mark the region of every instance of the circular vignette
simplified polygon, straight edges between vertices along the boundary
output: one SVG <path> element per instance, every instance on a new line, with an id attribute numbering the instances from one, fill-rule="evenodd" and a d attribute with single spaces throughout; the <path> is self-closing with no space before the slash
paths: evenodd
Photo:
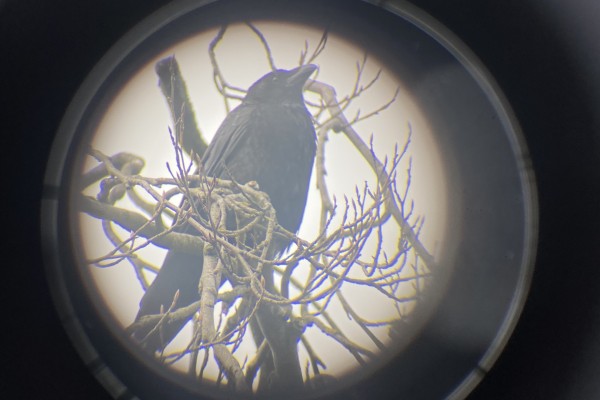
<path id="1" fill-rule="evenodd" d="M 468 394 L 498 357 L 515 324 L 527 293 L 533 262 L 537 222 L 533 176 L 519 130 L 506 102 L 489 75 L 472 54 L 449 32 L 419 10 L 403 2 L 386 2 L 382 8 L 413 25 L 435 40 L 438 50 L 447 52 L 441 63 L 444 67 L 453 57 L 465 71 L 442 67 L 436 84 L 443 82 L 445 90 L 461 89 L 453 94 L 462 105 L 461 112 L 477 105 L 460 84 L 465 83 L 473 90 L 482 90 L 485 110 L 478 109 L 483 114 L 493 114 L 497 121 L 477 121 L 482 132 L 490 124 L 502 151 L 510 151 L 494 161 L 510 163 L 511 178 L 503 176 L 482 182 L 472 169 L 473 164 L 491 162 L 480 159 L 477 150 L 495 148 L 490 143 L 474 142 L 472 137 L 461 136 L 457 129 L 445 138 L 439 137 L 443 147 L 454 150 L 446 159 L 456 190 L 453 199 L 456 212 L 450 224 L 467 232 L 471 246 L 490 223 L 498 222 L 490 211 L 507 212 L 513 209 L 491 207 L 506 200 L 501 194 L 503 183 L 512 189 L 517 185 L 520 193 L 510 193 L 509 201 L 522 215 L 522 231 L 499 251 L 490 248 L 489 243 L 477 249 L 465 249 L 464 244 L 456 243 L 455 263 L 460 265 L 445 295 L 451 299 L 435 310 L 420 339 L 408 351 L 389 363 L 386 370 L 365 383 L 367 387 L 387 376 L 400 375 L 396 393 L 422 398 L 451 394 L 451 398 L 462 398 Z M 95 96 L 117 67 L 148 38 L 177 19 L 215 2 L 206 1 L 171 5 L 159 11 L 132 30 L 100 62 L 78 92 L 64 118 L 56 138 L 48 165 L 43 202 L 42 235 L 50 285 L 65 327 L 85 362 L 114 397 L 127 397 L 128 391 L 122 380 L 137 396 L 192 396 L 188 389 L 140 379 L 156 372 L 141 364 L 133 368 L 120 364 L 120 356 L 100 349 L 120 346 L 108 330 L 88 313 L 95 308 L 88 302 L 74 274 L 70 241 L 64 241 L 66 206 L 70 181 L 69 166 L 73 165 L 75 145 L 80 124 L 95 101 Z M 448 116 L 457 109 L 443 111 L 449 100 L 426 82 L 413 88 L 424 106 L 438 110 L 437 117 L 431 119 L 434 131 L 460 119 Z M 490 319 L 487 325 L 482 327 L 478 345 L 465 351 L 452 342 L 455 338 L 464 345 L 465 327 L 472 328 L 483 314 Z M 489 261 L 488 273 L 498 266 L 498 256 L 516 269 L 493 275 L 493 281 L 474 266 L 474 259 Z M 374 6 L 365 4 L 341 8 L 342 2 L 332 2 L 323 8 L 344 10 L 369 9 L 370 17 L 391 18 L 374 12 Z M 490 289 L 501 281 L 500 297 L 500 304 L 483 301 L 474 306 Z M 429 370 L 431 362 L 445 360 L 456 366 L 452 374 Z M 424 389 L 406 381 L 414 379 L 415 375 L 422 378 L 427 377 L 438 384 Z M 224 7 L 233 13 L 257 13 L 260 7 L 250 10 L 241 6 L 235 9 Z M 440 332 L 449 332 L 455 337 L 440 339 Z M 485 199 L 493 210 L 481 209 Z M 477 189 L 459 190 L 472 187 L 470 182 L 477 182 Z M 262 6 L 274 6 L 270 1 L 261 1 Z M 475 201 L 470 196 L 474 194 L 482 196 Z M 448 314 L 457 316 L 451 321 L 447 318 Z M 318 3 L 304 2 L 316 8 Z M 490 187 L 490 180 L 500 187 Z M 465 278 L 474 271 L 475 278 Z M 140 375 L 133 373 L 139 367 Z"/>

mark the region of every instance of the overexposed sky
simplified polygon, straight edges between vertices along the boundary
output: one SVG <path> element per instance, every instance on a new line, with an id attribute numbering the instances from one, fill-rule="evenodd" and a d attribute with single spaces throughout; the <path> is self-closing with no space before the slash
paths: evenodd
<path id="1" fill-rule="evenodd" d="M 200 129 L 209 141 L 226 115 L 222 100 L 214 86 L 207 45 L 216 35 L 216 30 L 192 37 L 165 51 L 137 72 L 118 94 L 102 119 L 91 145 L 108 155 L 126 151 L 141 156 L 147 163 L 141 175 L 153 177 L 168 177 L 167 163 L 174 165 L 175 158 L 167 128 L 173 126 L 166 103 L 157 84 L 158 79 L 154 71 L 155 62 L 167 56 L 175 55 L 186 83 Z M 420 238 L 432 254 L 439 255 L 443 246 L 447 209 L 445 179 L 438 148 L 427 124 L 427 116 L 415 104 L 401 82 L 374 58 L 369 57 L 364 77 L 365 84 L 382 67 L 383 72 L 379 81 L 356 101 L 356 105 L 347 112 L 350 119 L 359 107 L 363 115 L 387 102 L 400 86 L 399 97 L 391 107 L 374 117 L 356 124 L 355 128 L 367 143 L 372 133 L 375 151 L 381 159 L 392 156 L 395 143 L 402 147 L 412 126 L 411 143 L 407 157 L 412 157 L 412 179 L 410 196 L 415 202 L 416 214 L 427 218 Z M 224 75 L 232 85 L 246 88 L 270 70 L 264 50 L 254 33 L 245 25 L 230 26 L 216 52 Z M 123 327 L 133 322 L 143 292 L 129 264 L 124 262 L 114 267 L 102 269 L 91 267 L 95 281 L 106 304 Z M 339 199 L 353 195 L 355 186 L 367 181 L 374 182 L 374 176 L 360 156 L 343 134 L 332 133 L 327 144 L 327 175 L 330 192 Z M 354 82 L 357 62 L 362 60 L 365 51 L 340 38 L 330 34 L 326 49 L 315 62 L 319 67 L 318 79 L 335 87 L 340 98 L 351 91 Z M 311 52 L 317 44 L 322 34 L 322 30 L 287 24 L 255 22 L 268 41 L 278 68 L 290 69 L 297 66 L 301 50 L 307 41 Z M 81 216 L 82 243 L 89 259 L 108 253 L 112 247 L 104 237 L 99 222 L 87 216 Z M 315 333 L 313 346 L 322 354 L 330 374 L 355 366 L 354 358 L 343 349 L 335 351 L 328 340 Z M 365 317 L 376 320 L 388 318 L 396 312 L 384 301 L 376 305 L 377 298 L 358 291 L 352 293 L 352 303 Z M 320 208 L 319 193 L 312 179 L 307 207 L 299 236 L 310 241 L 317 234 Z M 159 266 L 166 251 L 149 246 L 139 254 Z M 349 336 L 361 341 L 361 334 L 342 322 Z M 398 232 L 388 232 L 391 246 L 395 245 Z M 403 176 L 407 166 L 406 162 L 399 167 L 399 176 Z M 85 168 L 95 166 L 90 159 Z"/>

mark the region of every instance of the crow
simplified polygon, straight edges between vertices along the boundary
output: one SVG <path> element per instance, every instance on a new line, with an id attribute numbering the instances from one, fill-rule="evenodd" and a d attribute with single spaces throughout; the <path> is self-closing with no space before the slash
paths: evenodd
<path id="1" fill-rule="evenodd" d="M 308 188 L 316 151 L 316 136 L 311 115 L 304 104 L 303 87 L 309 77 L 318 67 L 309 64 L 290 70 L 275 70 L 267 74 L 251 85 L 240 105 L 227 115 L 202 157 L 203 172 L 208 176 L 230 180 L 243 184 L 253 181 L 257 182 L 260 190 L 267 193 L 275 210 L 278 224 L 290 232 L 297 232 L 300 226 L 306 203 Z M 202 271 L 202 257 L 170 249 L 158 274 L 141 299 L 136 321 L 146 315 L 159 314 L 162 306 L 166 309 L 170 306 L 177 290 L 180 292 L 176 308 L 184 307 L 199 300 L 198 284 Z M 187 321 L 163 329 L 161 339 L 155 335 L 146 341 L 145 346 L 152 351 L 159 350 L 169 343 Z M 281 240 L 275 244 L 275 253 L 281 253 L 289 246 L 290 242 Z M 142 338 L 149 332 L 135 332 L 133 337 Z"/>

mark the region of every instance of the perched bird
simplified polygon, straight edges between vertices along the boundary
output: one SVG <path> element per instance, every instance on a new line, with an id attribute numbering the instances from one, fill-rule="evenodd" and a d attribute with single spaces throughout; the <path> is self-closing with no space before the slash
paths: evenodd
<path id="1" fill-rule="evenodd" d="M 291 70 L 275 70 L 263 76 L 251 86 L 241 104 L 229 113 L 217 131 L 202 158 L 203 170 L 207 176 L 233 180 L 241 184 L 256 181 L 261 191 L 267 193 L 275 210 L 279 225 L 291 232 L 298 232 L 306 203 L 309 182 L 316 151 L 316 137 L 311 115 L 306 108 L 303 97 L 303 86 L 317 67 L 313 65 L 305 65 Z M 199 299 L 198 284 L 202 270 L 202 257 L 172 250 L 167 255 L 157 276 L 142 298 L 136 321 L 145 315 L 160 314 L 161 305 L 166 309 L 170 306 L 177 290 L 180 292 L 176 308 L 184 307 Z M 152 350 L 158 350 L 171 341 L 186 321 L 176 326 L 166 327 L 162 338 L 150 338 L 145 345 Z M 276 244 L 275 253 L 283 251 L 290 243 L 282 242 Z M 135 336 L 141 339 L 146 332 L 138 332 Z"/>

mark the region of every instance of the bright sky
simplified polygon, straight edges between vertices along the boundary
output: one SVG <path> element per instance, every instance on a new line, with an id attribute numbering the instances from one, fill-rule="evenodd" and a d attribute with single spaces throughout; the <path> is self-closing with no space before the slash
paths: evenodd
<path id="1" fill-rule="evenodd" d="M 212 31 L 195 36 L 160 54 L 136 74 L 119 93 L 102 119 L 92 143 L 94 147 L 109 155 L 124 151 L 136 154 L 147 160 L 142 175 L 152 177 L 168 177 L 167 162 L 174 166 L 174 155 L 167 128 L 172 125 L 167 106 L 158 86 L 154 68 L 155 62 L 166 56 L 175 55 L 185 79 L 200 128 L 209 141 L 226 115 L 223 104 L 214 86 L 207 48 L 217 31 Z M 356 106 L 347 113 L 350 118 L 359 106 L 363 115 L 388 101 L 400 86 L 399 98 L 392 106 L 375 117 L 357 124 L 355 128 L 367 143 L 373 134 L 375 151 L 382 158 L 392 155 L 395 143 L 402 147 L 411 126 L 412 134 L 409 155 L 412 159 L 412 179 L 410 196 L 415 202 L 416 214 L 427 218 L 420 238 L 430 252 L 437 256 L 443 251 L 447 207 L 445 180 L 437 146 L 427 124 L 427 117 L 413 102 L 399 80 L 374 58 L 369 58 L 364 76 L 367 82 L 381 67 L 384 71 L 379 81 L 356 102 Z M 269 70 L 263 48 L 251 30 L 242 24 L 229 28 L 217 50 L 218 58 L 224 74 L 232 85 L 246 88 Z M 128 262 L 104 269 L 91 267 L 96 284 L 118 323 L 125 327 L 133 321 L 143 292 Z M 339 198 L 353 194 L 355 185 L 361 185 L 366 180 L 373 182 L 373 175 L 344 135 L 331 134 L 327 147 L 327 169 L 330 192 Z M 365 51 L 331 34 L 326 49 L 316 62 L 320 67 L 318 79 L 335 87 L 340 98 L 351 90 L 356 72 L 356 62 L 361 60 Z M 287 69 L 297 66 L 300 53 L 306 40 L 312 51 L 319 41 L 322 31 L 299 26 L 257 22 L 257 26 L 269 42 L 277 67 Z M 354 358 L 343 349 L 336 349 L 321 334 L 313 333 L 314 348 L 323 352 L 328 374 L 341 372 L 356 365 Z M 88 258 L 100 257 L 112 248 L 105 238 L 98 221 L 84 215 L 81 219 L 82 241 Z M 379 320 L 396 314 L 386 301 L 376 306 L 377 296 L 364 297 L 360 291 L 351 293 L 353 305 L 369 319 Z M 310 240 L 317 232 L 320 208 L 319 194 L 312 180 L 307 208 L 299 236 Z M 139 254 L 159 266 L 165 251 L 150 246 Z M 348 330 L 348 335 L 362 341 L 361 335 L 347 324 L 342 323 Z M 403 175 L 408 164 L 404 162 L 398 170 Z M 398 233 L 389 231 L 392 245 Z M 96 165 L 91 160 L 85 168 Z"/>

